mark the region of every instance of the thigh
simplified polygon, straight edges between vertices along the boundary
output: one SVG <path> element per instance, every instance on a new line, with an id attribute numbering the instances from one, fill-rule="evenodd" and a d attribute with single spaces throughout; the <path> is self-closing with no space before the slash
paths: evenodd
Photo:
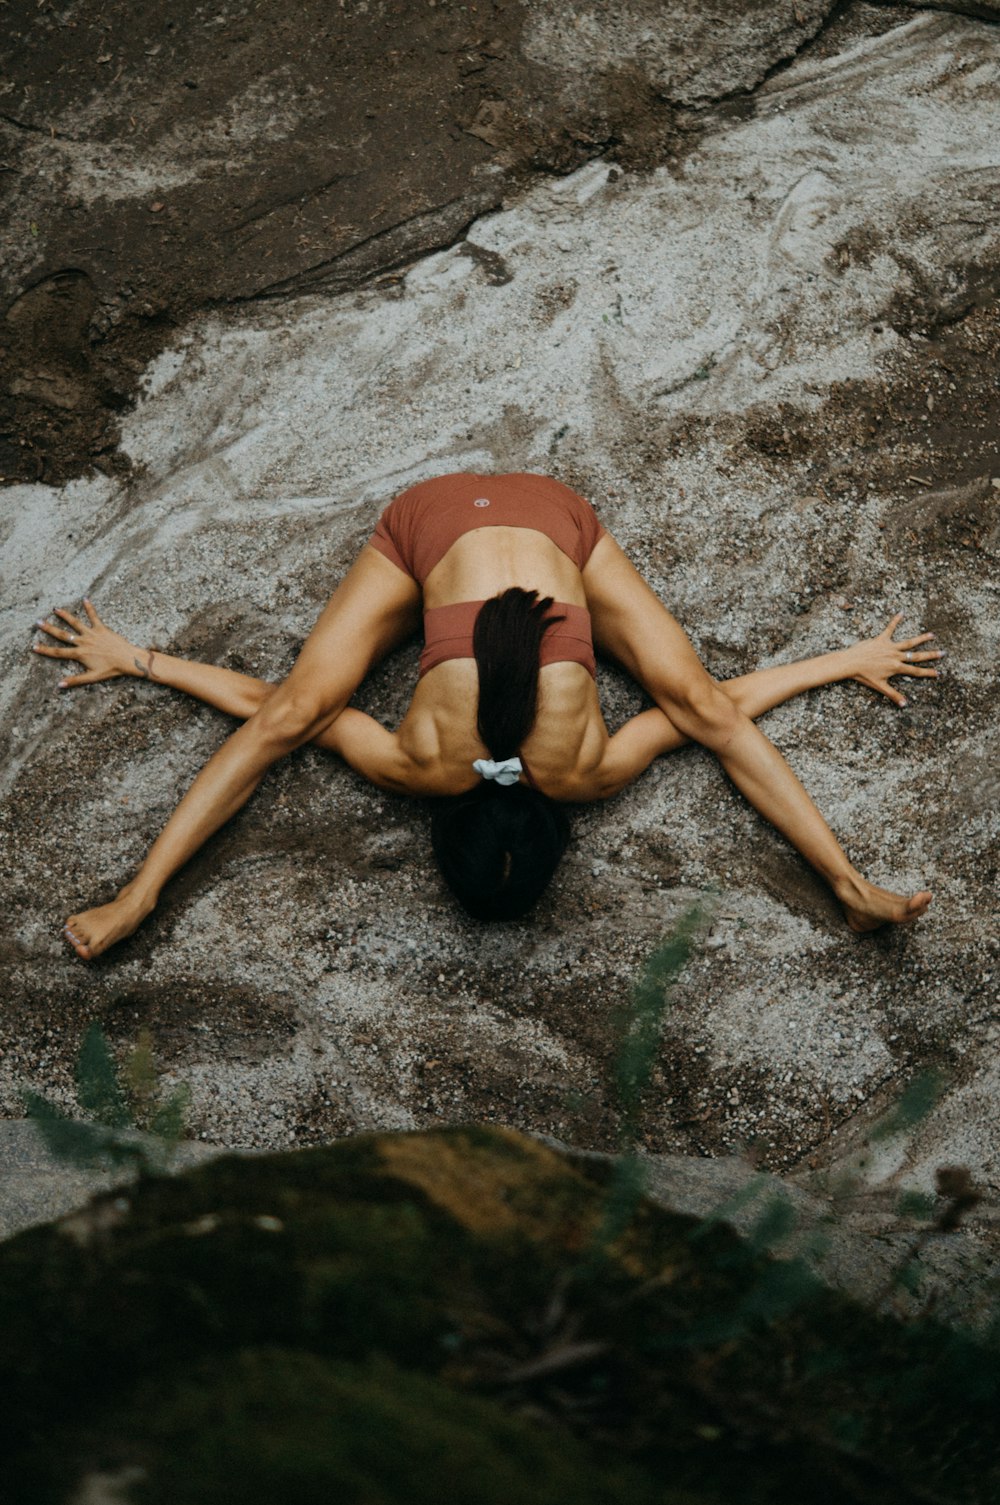
<path id="1" fill-rule="evenodd" d="M 327 604 L 302 649 L 285 684 L 292 690 L 324 703 L 346 701 L 378 660 L 419 628 L 421 617 L 421 590 L 416 581 L 374 549 L 367 545 Z"/>
<path id="2" fill-rule="evenodd" d="M 610 535 L 605 535 L 596 546 L 582 574 L 597 647 L 617 660 L 669 714 L 669 706 L 715 686 L 682 628 L 661 602 Z"/>

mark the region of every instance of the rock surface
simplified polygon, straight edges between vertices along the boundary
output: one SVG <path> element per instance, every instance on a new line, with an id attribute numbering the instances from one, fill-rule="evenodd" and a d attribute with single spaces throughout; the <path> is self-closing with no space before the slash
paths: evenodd
<path id="1" fill-rule="evenodd" d="M 315 230 L 326 148 L 300 179 L 305 139 L 324 142 L 322 82 L 281 94 L 278 74 L 238 118 L 227 103 L 273 38 L 254 32 L 197 123 L 165 92 L 127 123 L 143 70 L 95 90 L 120 53 L 89 55 L 3 107 L 19 153 L 6 288 L 10 396 L 43 469 L 15 457 L 11 474 L 69 481 L 8 488 L 3 540 L 4 906 L 0 1087 L 4 1112 L 17 1116 L 24 1083 L 64 1094 L 83 1026 L 95 1016 L 123 1043 L 148 1023 L 169 1076 L 192 1084 L 194 1130 L 210 1140 L 269 1147 L 457 1119 L 500 1120 L 593 1149 L 616 1143 L 615 1015 L 648 951 L 694 900 L 710 901 L 703 941 L 676 988 L 644 1124 L 649 1151 L 725 1155 L 747 1145 L 763 1166 L 807 1176 L 855 1156 L 872 1121 L 922 1068 L 943 1067 L 951 1085 L 915 1134 L 882 1148 L 870 1167 L 876 1183 L 931 1188 L 936 1165 L 962 1161 L 987 1188 L 997 1189 L 996 723 L 1000 232 L 995 217 L 1000 31 L 986 21 L 939 11 L 800 4 L 802 45 L 776 7 L 742 7 L 730 31 L 706 33 L 695 9 L 617 31 L 596 7 L 560 31 L 558 7 L 525 7 L 505 46 L 524 91 L 519 130 L 505 136 L 497 85 L 463 85 L 449 108 L 475 128 L 440 160 L 427 144 L 410 171 L 417 110 L 356 148 L 359 198 L 396 173 L 395 197 L 358 232 L 338 189 L 344 234 Z M 297 754 L 172 887 L 158 915 L 107 961 L 87 970 L 61 949 L 62 916 L 115 892 L 228 724 L 168 691 L 121 682 L 55 698 L 52 667 L 27 658 L 32 618 L 87 593 L 133 639 L 278 678 L 391 493 L 415 478 L 461 468 L 552 470 L 588 495 L 720 677 L 839 646 L 904 610 L 906 629 L 934 628 L 951 655 L 940 681 L 915 682 L 905 713 L 852 684 L 822 690 L 769 715 L 766 725 L 864 871 L 893 887 L 935 887 L 933 915 L 913 932 L 851 938 L 820 884 L 730 790 L 710 757 L 692 750 L 663 761 L 612 805 L 581 811 L 562 872 L 532 921 L 488 932 L 457 915 L 429 864 L 421 811 L 369 789 L 318 753 Z M 360 703 L 391 723 L 404 711 L 416 664 L 413 647 L 374 674 Z M 141 369 L 141 390 L 107 474 L 79 473 Z M 343 266 L 371 238 L 457 201 L 459 217 Z M 33 11 L 24 47 L 77 45 L 84 20 Z M 197 260 L 181 209 L 187 192 L 217 207 Z M 613 722 L 642 703 L 623 678 L 603 669 L 599 686 Z M 469 16 L 440 7 L 457 80 Z M 579 102 L 587 65 L 628 118 Z M 383 6 L 356 47 L 372 62 L 396 11 Z M 116 46 L 136 48 L 141 23 L 108 15 Z M 54 213 L 57 201 L 95 236 L 95 252 Z M 243 255 L 217 235 L 243 218 Z M 132 256 L 136 300 L 120 286 Z"/>
<path id="2" fill-rule="evenodd" d="M 904 1327 L 826 1291 L 799 1266 L 767 1257 L 764 1216 L 749 1244 L 723 1228 L 637 1200 L 608 1166 L 571 1160 L 510 1130 L 455 1129 L 430 1134 L 362 1136 L 342 1145 L 251 1160 L 228 1158 L 176 1179 L 152 1180 L 0 1246 L 0 1454 L 11 1495 L 47 1505 L 97 1499 L 177 1505 L 358 1497 L 382 1505 L 453 1499 L 464 1505 L 561 1505 L 562 1501 L 716 1505 L 731 1499 L 734 1476 L 748 1505 L 796 1497 L 805 1477 L 816 1505 L 991 1501 L 1000 1481 L 994 1422 L 1000 1375 L 998 1356 L 925 1321 Z"/>

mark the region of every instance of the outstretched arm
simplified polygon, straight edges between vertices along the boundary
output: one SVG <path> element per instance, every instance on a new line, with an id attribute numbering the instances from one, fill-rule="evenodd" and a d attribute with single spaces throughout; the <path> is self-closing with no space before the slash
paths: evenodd
<path id="1" fill-rule="evenodd" d="M 169 655 L 158 650 L 139 648 L 103 624 L 90 598 L 84 598 L 87 623 L 69 611 L 57 608 L 54 614 L 61 619 L 61 625 L 39 620 L 35 625 L 63 647 L 40 642 L 32 646 L 36 653 L 84 664 L 83 671 L 60 679 L 59 688 L 70 688 L 124 676 L 138 678 L 180 690 L 244 721 L 257 713 L 279 687 L 273 683 L 218 666 Z M 350 706 L 339 711 L 310 738 L 312 745 L 337 754 L 357 772 L 377 786 L 395 792 L 414 789 L 413 770 L 408 768 L 404 787 L 399 780 L 399 739 L 373 718 Z"/>
<path id="2" fill-rule="evenodd" d="M 254 714 L 277 687 L 273 684 L 232 670 L 170 655 L 155 649 L 138 647 L 108 627 L 100 618 L 91 600 L 83 599 L 87 622 L 67 610 L 57 608 L 54 614 L 61 619 L 59 624 L 40 620 L 34 625 L 61 647 L 47 641 L 32 645 L 35 653 L 84 665 L 82 671 L 65 675 L 58 683 L 58 688 L 74 688 L 119 677 L 132 677 L 178 689 L 242 720 Z"/>
<path id="3" fill-rule="evenodd" d="M 138 647 L 108 627 L 100 618 L 91 600 L 84 598 L 86 621 L 65 609 L 55 609 L 59 624 L 40 620 L 34 625 L 54 641 L 34 643 L 33 652 L 55 659 L 83 664 L 83 671 L 65 675 L 58 683 L 60 689 L 70 689 L 120 677 L 133 677 L 179 690 L 243 721 L 253 716 L 278 689 L 274 683 L 219 666 L 174 656 L 155 649 Z M 379 724 L 351 707 L 315 734 L 313 744 L 341 755 L 354 766 L 356 745 L 366 730 L 363 723 Z"/>
<path id="4" fill-rule="evenodd" d="M 74 916 L 67 922 L 67 935 L 79 955 L 89 960 L 134 931 L 153 908 L 165 883 L 249 798 L 272 763 L 307 742 L 339 715 L 372 664 L 412 630 L 418 618 L 420 595 L 417 584 L 375 550 L 366 548 L 324 611 L 287 679 L 210 759 L 176 809 L 137 874 L 110 904 Z"/>
<path id="5" fill-rule="evenodd" d="M 719 687 L 751 720 L 807 690 L 850 678 L 878 691 L 903 708 L 907 703 L 904 695 L 888 682 L 896 675 L 936 676 L 937 671 L 927 664 L 944 656 L 940 650 L 914 651 L 934 637 L 930 632 L 896 642 L 891 639 L 903 616 L 895 616 L 882 633 L 842 650 L 761 670 L 720 683 Z M 595 777 L 595 798 L 606 798 L 620 791 L 661 755 L 689 744 L 691 738 L 684 736 L 658 706 L 631 718 L 611 737 Z"/>
<path id="6" fill-rule="evenodd" d="M 685 634 L 609 535 L 599 541 L 584 570 L 583 578 L 597 643 L 612 653 L 649 693 L 677 730 L 709 748 L 747 799 L 828 882 L 843 906 L 849 926 L 856 931 L 871 930 L 887 922 L 910 923 L 925 912 L 933 895 L 924 889 L 908 898 L 873 886 L 856 870 L 789 765 L 749 718 L 705 671 Z"/>

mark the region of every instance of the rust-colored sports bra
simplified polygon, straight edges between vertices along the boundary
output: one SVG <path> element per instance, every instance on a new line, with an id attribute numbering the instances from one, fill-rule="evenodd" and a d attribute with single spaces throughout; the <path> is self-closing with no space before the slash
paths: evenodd
<path id="1" fill-rule="evenodd" d="M 587 500 L 556 479 L 530 472 L 489 476 L 462 472 L 421 482 L 400 494 L 382 513 L 370 544 L 421 585 L 455 540 L 470 531 L 496 526 L 529 528 L 543 533 L 582 570 L 605 531 Z M 451 659 L 473 657 L 473 630 L 481 599 L 432 608 L 424 612 L 425 645 L 420 662 L 420 675 Z M 540 645 L 540 667 L 556 662 L 578 662 L 597 677 L 589 613 L 584 607 L 555 601 L 549 617 L 563 617 L 549 627 Z"/>
<path id="2" fill-rule="evenodd" d="M 421 585 L 454 542 L 467 532 L 499 525 L 541 531 L 582 570 L 605 531 L 588 502 L 560 481 L 530 472 L 491 476 L 460 472 L 419 483 L 400 494 L 381 514 L 370 544 Z"/>
<path id="3" fill-rule="evenodd" d="M 425 645 L 420 658 L 419 674 L 422 676 L 441 663 L 460 658 L 472 658 L 474 625 L 483 601 L 478 600 L 449 604 L 424 611 Z M 555 601 L 547 617 L 564 619 L 552 621 L 541 642 L 539 662 L 541 667 L 557 662 L 577 662 L 596 678 L 596 665 L 589 612 L 583 606 Z"/>

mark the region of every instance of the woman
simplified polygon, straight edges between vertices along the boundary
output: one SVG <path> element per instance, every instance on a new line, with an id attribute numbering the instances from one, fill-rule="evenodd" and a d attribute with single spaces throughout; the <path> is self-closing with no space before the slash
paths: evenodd
<path id="1" fill-rule="evenodd" d="M 898 616 L 879 637 L 850 649 L 718 684 L 705 672 L 689 641 L 582 499 L 560 482 L 533 474 L 482 476 L 463 473 L 427 481 L 405 491 L 383 514 L 375 534 L 326 607 L 287 679 L 278 688 L 229 671 L 135 648 L 103 625 L 88 601 L 89 626 L 62 609 L 57 614 L 68 628 L 37 624 L 63 647 L 36 643 L 36 652 L 82 662 L 85 671 L 60 682 L 67 688 L 129 673 L 184 690 L 246 720 L 200 772 L 135 876 L 111 903 L 70 917 L 64 935 L 80 957 L 91 960 L 134 931 L 154 907 L 166 880 L 246 802 L 271 764 L 310 740 L 332 750 L 381 789 L 424 796 L 451 796 L 434 820 L 434 845 L 446 877 L 472 914 L 501 918 L 524 912 L 548 881 L 566 842 L 566 826 L 555 802 L 608 798 L 636 777 L 659 755 L 694 739 L 712 750 L 741 791 L 833 887 L 853 931 L 916 920 L 931 902 L 927 890 L 908 898 L 870 885 L 852 866 L 800 782 L 751 719 L 807 687 L 852 677 L 905 704 L 887 680 L 894 674 L 933 675 L 938 651 L 914 651 L 933 635 L 892 643 Z M 371 666 L 420 625 L 422 607 L 426 642 L 412 705 L 394 734 L 347 704 Z M 601 716 L 594 679 L 593 643 L 619 661 L 656 702 L 609 737 Z"/>

